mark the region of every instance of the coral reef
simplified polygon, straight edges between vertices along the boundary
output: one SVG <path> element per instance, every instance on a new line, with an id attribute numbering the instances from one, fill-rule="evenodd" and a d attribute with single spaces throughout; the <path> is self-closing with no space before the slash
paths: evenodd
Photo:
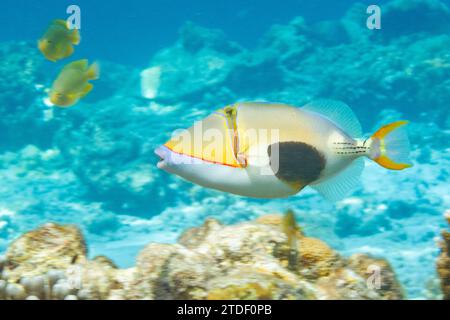
<path id="1" fill-rule="evenodd" d="M 449 57 L 446 49 L 449 45 L 449 11 L 445 5 L 437 1 L 406 1 L 400 0 L 387 4 L 383 19 L 387 25 L 380 34 L 390 38 L 388 42 L 382 40 L 365 28 L 365 8 L 358 5 L 350 9 L 347 15 L 339 21 L 332 21 L 311 26 L 300 16 L 288 24 L 275 26 L 265 35 L 256 49 L 249 51 L 223 39 L 220 33 L 203 29 L 190 24 L 183 29 L 180 39 L 175 45 L 160 52 L 151 60 L 151 67 L 161 69 L 158 93 L 154 95 L 154 100 L 162 104 L 178 103 L 211 109 L 234 100 L 257 99 L 285 102 L 300 105 L 315 97 L 325 96 L 344 100 L 354 108 L 363 122 L 376 116 L 385 106 L 394 107 L 410 116 L 418 117 L 421 112 L 428 112 L 423 106 L 434 105 L 433 112 L 428 115 L 441 124 L 449 117 L 445 99 L 449 96 Z M 417 16 L 417 23 L 398 21 L 398 15 L 408 19 L 412 16 Z M 331 39 L 339 39 L 338 43 L 330 43 L 329 34 L 340 35 Z M 185 46 L 186 42 L 195 43 L 195 50 Z M 389 27 L 390 21 L 396 22 L 399 26 Z M 423 83 L 427 83 L 435 89 L 430 91 Z M 359 26 L 356 32 L 350 28 L 355 25 Z"/>
<path id="2" fill-rule="evenodd" d="M 389 39 L 407 34 L 422 33 L 436 34 L 437 33 L 447 33 L 450 28 L 450 11 L 444 3 L 436 0 L 396 0 L 387 4 L 383 13 L 383 21 L 384 27 L 389 30 L 383 33 L 384 37 Z M 411 17 L 415 17 L 413 18 L 421 23 L 411 23 Z"/>
<path id="3" fill-rule="evenodd" d="M 294 268 L 288 268 L 289 250 L 289 236 L 283 229 L 282 215 L 268 215 L 249 222 L 226 226 L 213 219 L 207 219 L 202 226 L 186 230 L 175 244 L 164 244 L 152 243 L 145 247 L 138 256 L 136 266 L 128 269 L 119 269 L 107 258 L 101 255 L 92 259 L 87 258 L 84 238 L 76 227 L 68 225 L 48 224 L 25 234 L 12 243 L 4 256 L 0 257 L 0 299 L 18 300 L 23 299 L 178 299 L 402 299 L 404 295 L 390 265 L 384 260 L 360 254 L 345 259 L 319 239 L 310 238 L 298 232 L 295 237 L 299 254 Z M 371 285 L 369 278 L 373 267 L 379 268 L 380 286 Z"/>
<path id="4" fill-rule="evenodd" d="M 446 300 L 450 300 L 450 231 L 446 230 L 442 232 L 442 240 L 440 243 L 440 247 L 441 251 L 436 264 L 438 275 L 439 273 L 441 289 L 443 294 L 443 298 Z M 446 215 L 447 222 L 450 226 L 450 212 L 447 212 Z"/>
<path id="5" fill-rule="evenodd" d="M 23 277 L 32 277 L 41 274 L 50 269 L 66 269 L 80 258 L 85 257 L 86 253 L 86 246 L 80 232 L 76 227 L 70 226 L 60 226 L 53 224 L 48 224 L 34 231 L 27 233 L 15 241 L 8 249 L 6 256 L 6 260 L 5 269 L 7 273 L 7 279 L 12 282 L 16 282 Z"/>
<path id="6" fill-rule="evenodd" d="M 68 225 L 47 224 L 39 228 L 25 234 L 12 243 L 8 249 L 5 256 L 0 257 L 0 299 L 18 300 L 25 299 L 30 300 L 51 299 L 66 300 L 89 299 L 106 299 L 116 284 L 114 271 L 116 267 L 109 259 L 100 256 L 88 261 L 86 256 L 87 252 L 84 238 L 79 229 L 74 226 Z"/>
<path id="7" fill-rule="evenodd" d="M 52 126 L 45 122 L 41 114 L 41 108 L 36 100 L 36 96 L 39 95 L 39 88 L 47 79 L 42 67 L 43 61 L 38 52 L 34 50 L 31 44 L 23 42 L 12 42 L 0 44 L 0 86 L 1 90 L 0 95 L 0 131 L 2 134 L 2 139 L 0 139 L 0 149 L 20 147 L 26 141 L 30 144 L 49 144 Z M 42 134 L 38 138 L 34 133 L 39 130 Z M 16 129 L 21 127 L 21 131 Z"/>

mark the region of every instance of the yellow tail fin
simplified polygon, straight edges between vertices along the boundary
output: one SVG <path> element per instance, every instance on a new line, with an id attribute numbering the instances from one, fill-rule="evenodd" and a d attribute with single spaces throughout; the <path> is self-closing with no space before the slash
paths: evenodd
<path id="1" fill-rule="evenodd" d="M 408 137 L 405 130 L 402 127 L 408 123 L 408 121 L 397 121 L 384 126 L 374 133 L 371 138 L 371 144 L 369 157 L 380 165 L 388 169 L 395 170 L 400 170 L 411 167 L 413 164 L 406 163 L 410 150 Z"/>
<path id="2" fill-rule="evenodd" d="M 79 45 L 81 41 L 81 38 L 80 33 L 78 29 L 73 29 L 70 34 L 70 41 L 75 45 Z"/>
<path id="3" fill-rule="evenodd" d="M 95 80 L 99 79 L 100 75 L 100 67 L 98 63 L 99 62 L 94 62 L 94 63 L 90 65 L 87 71 L 87 76 L 89 80 Z"/>

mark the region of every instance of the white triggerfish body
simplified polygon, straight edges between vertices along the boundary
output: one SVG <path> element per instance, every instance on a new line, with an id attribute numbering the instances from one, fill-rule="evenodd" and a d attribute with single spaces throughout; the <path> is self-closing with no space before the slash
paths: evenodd
<path id="1" fill-rule="evenodd" d="M 407 121 L 397 121 L 381 128 L 369 138 L 363 139 L 359 122 L 349 107 L 340 101 L 320 100 L 299 108 L 283 104 L 259 103 L 237 103 L 218 110 L 208 117 L 195 123 L 191 128 L 175 132 L 170 140 L 154 152 L 162 159 L 158 164 L 159 168 L 202 186 L 248 197 L 265 198 L 273 198 L 286 197 L 297 193 L 307 186 L 314 188 L 326 198 L 332 201 L 340 199 L 357 184 L 364 167 L 364 157 L 368 157 L 387 169 L 401 170 L 412 166 L 406 162 L 409 152 L 409 142 L 405 131 L 401 128 Z"/>

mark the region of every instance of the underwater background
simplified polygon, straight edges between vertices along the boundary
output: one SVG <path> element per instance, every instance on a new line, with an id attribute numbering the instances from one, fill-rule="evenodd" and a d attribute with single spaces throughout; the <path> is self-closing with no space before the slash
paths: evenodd
<path id="1" fill-rule="evenodd" d="M 107 1 L 48 1 L 2 0 L 0 11 L 0 254 L 18 236 L 47 222 L 71 223 L 81 228 L 88 242 L 90 256 L 106 255 L 122 268 L 133 265 L 138 252 L 149 242 L 173 243 L 185 229 L 200 225 L 210 216 L 226 224 L 248 221 L 263 215 L 292 209 L 306 234 L 321 239 L 344 256 L 356 253 L 366 253 L 389 260 L 409 299 L 423 299 L 437 296 L 435 262 L 439 252 L 437 240 L 446 224 L 443 216 L 450 211 L 449 173 L 450 163 L 450 1 L 426 0 L 375 1 L 382 11 L 380 30 L 369 30 L 366 25 L 368 1 L 212 1 Z M 286 199 L 257 200 L 210 190 L 184 181 L 157 169 L 154 148 L 168 140 L 173 130 L 188 127 L 214 110 L 238 101 L 272 101 L 301 106 L 317 97 L 342 100 L 354 110 L 366 133 L 372 133 L 382 125 L 400 119 L 408 119 L 414 168 L 398 172 L 388 171 L 367 160 L 360 186 L 340 202 L 329 203 L 311 189 Z M 64 64 L 82 58 L 100 62 L 102 73 L 91 94 L 71 108 L 63 109 L 47 106 L 45 92 Z M 53 19 L 66 17 L 66 7 L 75 3 L 81 7 L 81 43 L 67 60 L 55 63 L 44 60 L 35 43 Z M 141 73 L 145 70 L 153 76 L 152 81 L 141 82 Z"/>

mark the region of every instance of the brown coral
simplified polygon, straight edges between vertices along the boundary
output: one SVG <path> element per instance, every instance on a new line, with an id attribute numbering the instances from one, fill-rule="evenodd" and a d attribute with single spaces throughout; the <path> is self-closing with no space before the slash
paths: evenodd
<path id="1" fill-rule="evenodd" d="M 11 244 L 6 253 L 6 262 L 5 270 L 10 281 L 16 281 L 22 277 L 27 276 L 33 276 L 45 273 L 52 269 L 66 269 L 78 261 L 85 260 L 87 251 L 83 236 L 77 227 L 68 225 L 58 225 L 49 223 L 33 231 L 27 233 L 23 235 Z"/>
<path id="2" fill-rule="evenodd" d="M 202 226 L 188 230 L 180 237 L 177 244 L 149 244 L 138 256 L 136 266 L 128 269 L 118 269 L 107 257 L 97 257 L 92 260 L 87 259 L 84 239 L 76 227 L 50 224 L 26 234 L 14 242 L 8 250 L 6 258 L 1 264 L 5 270 L 0 281 L 0 298 L 13 299 L 305 299 L 399 299 L 403 297 L 400 287 L 388 263 L 383 260 L 357 255 L 347 260 L 339 255 L 321 240 L 304 236 L 301 232 L 296 232 L 289 242 L 296 241 L 298 252 L 295 268 L 289 267 L 287 261 L 292 247 L 288 242 L 289 237 L 281 225 L 283 220 L 281 216 L 272 215 L 248 222 L 226 226 L 213 219 L 208 219 Z M 380 290 L 367 285 L 366 267 L 377 263 L 385 280 Z"/>
<path id="3" fill-rule="evenodd" d="M 383 299 L 394 300 L 401 299 L 404 294 L 402 288 L 401 288 L 393 270 L 389 263 L 386 260 L 374 258 L 363 254 L 354 254 L 348 260 L 348 265 L 357 273 L 368 280 L 368 285 L 374 286 L 374 290 L 378 290 Z M 375 279 L 376 276 L 379 276 L 379 280 Z"/>
<path id="4" fill-rule="evenodd" d="M 304 298 L 301 290 L 298 290 L 294 284 L 287 283 L 278 278 L 273 275 L 255 272 L 254 270 L 237 270 L 233 273 L 228 275 L 216 278 L 208 283 L 208 291 L 207 300 L 267 300 L 290 299 L 300 299 Z"/>
<path id="5" fill-rule="evenodd" d="M 304 237 L 300 242 L 300 249 L 299 264 L 301 269 L 311 278 L 316 278 L 328 276 L 339 264 L 340 260 L 338 254 L 322 241 L 318 239 Z"/>
<path id="6" fill-rule="evenodd" d="M 442 232 L 442 240 L 440 243 L 440 247 L 441 251 L 436 263 L 437 271 L 439 275 L 440 279 L 441 288 L 443 295 L 443 299 L 450 300 L 450 231 L 446 230 Z M 446 214 L 447 223 L 450 225 L 450 213 Z"/>

